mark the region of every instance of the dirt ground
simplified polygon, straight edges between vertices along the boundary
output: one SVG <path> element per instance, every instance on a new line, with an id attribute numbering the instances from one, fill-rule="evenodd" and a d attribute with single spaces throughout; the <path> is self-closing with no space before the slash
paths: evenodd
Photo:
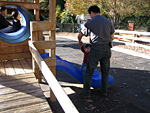
<path id="1" fill-rule="evenodd" d="M 110 75 L 113 76 L 114 80 L 113 84 L 109 86 L 108 91 L 109 89 L 108 97 L 104 98 L 101 94 L 101 89 L 91 89 L 91 98 L 93 102 L 90 101 L 88 102 L 84 100 L 81 94 L 83 90 L 83 84 L 82 84 L 73 77 L 66 72 L 62 70 L 57 70 L 56 73 L 56 77 L 60 84 L 66 92 L 69 97 L 79 112 L 80 113 L 150 113 L 150 106 L 149 108 L 150 102 L 150 68 L 150 60 L 148 59 L 143 58 L 112 50 L 111 64 Z M 60 36 L 61 37 L 56 37 L 56 55 L 57 55 L 64 60 L 66 60 L 75 66 L 79 69 L 82 63 L 83 59 L 83 53 L 82 53 L 78 44 L 77 41 L 72 40 L 64 38 Z M 48 101 L 52 109 L 53 113 L 64 113 L 58 102 L 51 102 L 49 98 L 47 98 Z M 76 35 L 78 34 L 70 34 L 65 33 L 65 36 L 69 36 Z M 100 72 L 100 67 L 98 64 L 97 68 Z M 47 87 L 49 88 L 48 84 Z"/>

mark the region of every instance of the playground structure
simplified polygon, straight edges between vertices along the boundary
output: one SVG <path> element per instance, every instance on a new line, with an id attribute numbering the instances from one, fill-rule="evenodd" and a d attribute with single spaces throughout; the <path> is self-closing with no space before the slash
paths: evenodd
<path id="1" fill-rule="evenodd" d="M 1 39 L 2 41 L 0 41 L 0 52 L 1 50 L 0 56 L 0 60 L 9 60 L 16 59 L 27 58 L 31 58 L 31 55 L 29 51 L 28 44 L 28 38 L 27 40 L 23 40 L 23 42 L 11 44 L 5 42 L 1 42 L 4 41 L 2 40 L 5 38 Z M 9 4 L 14 5 L 18 5 L 25 8 L 26 9 L 30 9 L 35 10 L 35 17 L 36 21 L 39 21 L 39 2 L 40 1 L 36 0 L 35 3 L 28 2 L 24 2 L 21 0 L 19 1 L 2 1 L 0 2 L 0 6 L 8 5 Z"/>
<path id="2" fill-rule="evenodd" d="M 24 8 L 17 5 L 6 5 L 4 6 L 9 8 L 16 9 L 17 9 L 19 13 L 20 17 L 21 25 L 21 27 L 18 31 L 10 33 L 5 33 L 5 32 L 9 32 L 11 31 L 12 27 L 10 27 L 3 29 L 4 32 L 0 32 L 0 40 L 1 40 L 8 43 L 17 43 L 25 41 L 25 40 L 29 38 L 27 37 L 30 37 L 30 21 L 34 21 L 33 20 L 32 16 L 28 10 Z"/>
<path id="3" fill-rule="evenodd" d="M 39 4 L 39 0 L 34 0 L 34 3 L 25 2 L 21 0 L 17 0 L 15 1 L 2 1 L 0 2 L 0 6 L 11 4 L 12 5 L 18 5 L 27 9 L 33 9 L 35 13 L 35 21 L 30 22 L 30 26 L 31 40 L 30 39 L 24 40 L 20 40 L 24 42 L 15 42 L 12 44 L 4 42 L 0 41 L 0 52 L 1 50 L 0 56 L 0 60 L 3 61 L 17 59 L 31 58 L 32 56 L 32 62 L 33 72 L 35 76 L 38 80 L 38 82 L 41 82 L 42 76 L 44 77 L 51 89 L 50 96 L 51 101 L 56 101 L 56 98 L 65 112 L 68 113 L 73 112 L 77 113 L 78 112 L 74 105 L 73 105 L 71 101 L 59 84 L 55 77 L 56 75 L 56 58 L 55 51 L 56 47 L 55 34 L 56 29 L 55 16 L 56 4 L 56 0 L 49 0 L 49 21 L 39 21 L 39 11 L 40 9 Z M 47 49 L 49 50 L 49 58 L 44 60 L 42 58 L 40 54 L 44 53 L 46 48 Z M 49 40 L 45 41 L 44 37 L 43 36 L 43 31 L 49 31 Z"/>

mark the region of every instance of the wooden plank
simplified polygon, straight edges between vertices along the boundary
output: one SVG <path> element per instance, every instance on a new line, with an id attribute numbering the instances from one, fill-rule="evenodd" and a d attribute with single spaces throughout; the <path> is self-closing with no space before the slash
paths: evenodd
<path id="1" fill-rule="evenodd" d="M 5 70 L 3 64 L 3 62 L 0 62 L 0 76 L 5 76 Z"/>
<path id="2" fill-rule="evenodd" d="M 31 34 L 31 38 L 32 36 L 31 41 L 38 41 L 39 40 L 38 37 L 38 32 L 36 31 L 32 31 Z"/>
<path id="3" fill-rule="evenodd" d="M 51 30 L 50 35 L 50 40 L 55 40 L 56 39 L 55 36 L 56 38 L 55 33 L 56 31 L 55 30 Z"/>
<path id="4" fill-rule="evenodd" d="M 55 40 L 51 40 L 49 41 L 34 41 L 33 43 L 38 50 L 43 49 L 47 49 L 56 48 L 56 41 Z"/>
<path id="5" fill-rule="evenodd" d="M 8 82 L 9 81 L 2 81 L 0 85 L 0 88 L 8 87 L 12 87 L 10 88 L 15 87 L 19 85 L 21 86 L 22 85 L 29 84 L 33 83 L 32 84 L 36 82 L 35 77 L 34 78 L 30 78 L 18 79 Z"/>
<path id="6" fill-rule="evenodd" d="M 51 22 L 55 22 L 56 20 L 56 0 L 49 0 L 49 21 Z"/>
<path id="7" fill-rule="evenodd" d="M 28 42 L 30 39 L 27 40 L 19 43 L 13 44 L 8 43 L 1 41 L 0 42 L 0 47 L 7 46 L 5 47 L 10 46 L 17 46 L 24 45 L 28 45 Z"/>
<path id="8" fill-rule="evenodd" d="M 134 31 L 122 30 L 115 30 L 115 33 L 124 33 L 131 34 L 144 35 L 149 35 L 150 37 L 150 32 L 142 32 Z"/>
<path id="9" fill-rule="evenodd" d="M 50 106 L 46 103 L 48 102 L 40 102 L 42 103 L 31 104 L 33 105 L 28 105 L 20 107 L 14 109 L 4 110 L 6 111 L 1 111 L 1 113 L 53 113 L 51 109 L 50 110 Z"/>
<path id="10" fill-rule="evenodd" d="M 39 14 L 39 9 L 37 10 L 35 10 L 35 19 L 36 21 L 40 21 Z"/>
<path id="11" fill-rule="evenodd" d="M 25 106 L 31 105 L 39 103 L 45 102 L 45 97 L 44 96 L 42 97 L 37 98 L 33 97 L 24 98 L 17 100 L 16 100 L 5 102 L 1 102 L 0 107 L 0 112 L 5 110 L 12 109 Z"/>
<path id="12" fill-rule="evenodd" d="M 137 40 L 141 41 L 150 42 L 150 39 L 142 38 L 133 37 L 132 35 L 132 37 L 126 36 L 114 35 L 114 37 L 120 38 L 124 38 L 128 39 Z"/>
<path id="13" fill-rule="evenodd" d="M 21 92 L 25 92 L 26 94 L 26 91 L 30 90 L 34 90 L 38 88 L 40 86 L 36 83 L 38 82 L 31 84 L 32 83 L 29 84 L 18 86 L 10 88 L 12 87 L 8 87 L 2 88 L 0 90 L 0 95 L 11 94 L 12 93 Z"/>
<path id="14" fill-rule="evenodd" d="M 12 63 L 13 66 L 16 74 L 25 74 L 25 72 L 22 68 L 20 62 L 17 60 L 13 60 Z"/>
<path id="15" fill-rule="evenodd" d="M 51 58 L 47 59 L 44 59 L 44 60 L 46 63 L 48 67 L 55 66 L 56 66 L 56 58 Z"/>
<path id="16" fill-rule="evenodd" d="M 31 58 L 31 53 L 29 52 L 23 52 L 25 53 L 20 53 L 6 54 L 0 55 L 0 60 L 9 60 L 16 59 L 27 58 Z"/>
<path id="17" fill-rule="evenodd" d="M 1 95 L 0 98 L 0 103 L 9 101 L 13 101 L 13 100 L 25 98 L 30 97 L 30 98 L 33 97 L 39 97 L 44 96 L 40 89 L 36 90 L 32 90 L 29 92 L 28 93 L 24 92 L 18 92 L 7 94 Z"/>
<path id="18" fill-rule="evenodd" d="M 10 46 L 4 47 L 0 47 L 0 52 L 1 50 L 0 54 L 4 54 L 17 53 L 29 52 L 29 49 L 28 45 L 22 45 L 24 46 L 21 45 L 19 46 Z"/>
<path id="19" fill-rule="evenodd" d="M 26 73 L 32 73 L 32 69 L 31 66 L 27 63 L 25 59 L 19 59 L 19 61 L 21 65 L 25 72 Z"/>
<path id="20" fill-rule="evenodd" d="M 31 31 L 44 31 L 55 30 L 56 26 L 56 23 L 54 22 L 40 21 L 36 22 L 38 21 L 33 21 L 29 23 L 31 24 L 30 25 Z"/>
<path id="21" fill-rule="evenodd" d="M 26 61 L 30 66 L 32 69 L 32 59 L 30 58 L 28 58 L 24 60 L 26 60 Z"/>
<path id="22" fill-rule="evenodd" d="M 48 104 L 38 84 L 35 79 L 34 75 L 32 74 L 25 74 L 25 75 L 7 76 L 8 77 L 4 76 L 0 77 L 0 80 L 4 80 L 2 81 L 1 82 L 1 87 L 2 85 L 6 86 L 4 88 L 0 88 L 0 112 L 3 113 L 8 113 L 8 112 L 12 113 L 16 112 L 19 113 L 30 112 L 34 112 L 39 113 L 43 111 L 47 111 L 51 112 L 51 109 Z M 27 77 L 22 79 L 21 79 L 22 77 Z"/>
<path id="23" fill-rule="evenodd" d="M 39 41 L 43 41 L 44 40 L 43 31 L 38 31 L 38 37 Z M 40 54 L 44 53 L 45 52 L 44 49 L 39 49 L 41 50 L 38 50 Z"/>
<path id="24" fill-rule="evenodd" d="M 29 48 L 32 54 L 32 55 L 37 63 L 42 73 L 51 89 L 56 97 L 61 106 L 66 113 L 75 112 L 73 113 L 78 113 L 78 111 L 75 106 L 74 106 L 72 102 L 66 94 L 56 79 L 53 74 L 50 70 L 49 68 L 44 61 L 41 56 L 38 52 L 36 48 L 34 46 L 30 40 L 29 42 Z"/>
<path id="25" fill-rule="evenodd" d="M 7 5 L 7 4 L 18 5 L 23 7 L 27 9 L 40 9 L 38 2 L 36 5 L 36 3 L 22 2 L 16 2 L 12 1 L 14 2 L 8 1 L 1 1 L 0 4 L 0 6 Z"/>
<path id="26" fill-rule="evenodd" d="M 10 76 L 1 76 L 0 78 L 0 82 L 6 82 L 13 81 L 17 79 L 31 78 L 34 78 L 35 77 L 33 73 L 28 73 L 24 75 Z"/>
<path id="27" fill-rule="evenodd" d="M 11 61 L 9 60 L 10 61 L 5 61 L 4 63 L 5 71 L 7 76 L 10 75 L 15 75 L 16 74 L 12 65 Z"/>

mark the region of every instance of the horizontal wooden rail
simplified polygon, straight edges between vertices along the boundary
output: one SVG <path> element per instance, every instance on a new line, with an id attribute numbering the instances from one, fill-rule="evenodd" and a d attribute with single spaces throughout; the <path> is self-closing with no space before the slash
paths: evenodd
<path id="1" fill-rule="evenodd" d="M 54 40 L 51 40 L 47 41 L 33 41 L 33 43 L 38 50 L 41 49 L 47 49 L 52 48 L 56 48 L 56 41 Z"/>
<path id="2" fill-rule="evenodd" d="M 150 32 L 143 32 L 133 31 L 121 30 L 115 30 L 115 33 L 124 33 L 131 34 L 144 35 L 149 35 L 150 37 Z"/>
<path id="3" fill-rule="evenodd" d="M 124 38 L 129 39 L 142 41 L 146 42 L 150 42 L 150 39 L 144 38 L 131 37 L 127 36 L 114 35 L 114 37 L 119 38 Z"/>
<path id="4" fill-rule="evenodd" d="M 30 23 L 30 24 L 32 31 L 46 31 L 55 30 L 56 26 L 56 23 L 55 22 L 41 21 L 36 22 L 38 21 L 33 21 L 31 22 Z"/>
<path id="5" fill-rule="evenodd" d="M 56 79 L 53 74 L 50 70 L 49 68 L 39 53 L 31 41 L 29 41 L 29 48 L 31 53 L 33 57 L 40 69 L 48 84 L 51 89 L 56 97 L 58 101 L 63 109 L 65 113 L 79 113 L 78 111 L 72 102 L 62 88 Z"/>
<path id="6" fill-rule="evenodd" d="M 114 35 L 114 37 L 119 38 L 131 39 L 133 43 L 134 41 L 135 40 L 147 42 L 150 42 L 150 39 L 146 38 L 141 38 L 136 36 L 139 35 L 150 36 L 150 32 L 142 32 L 134 31 L 120 30 L 115 30 L 115 34 L 119 33 L 120 34 L 118 35 Z M 125 36 L 119 35 L 122 34 L 131 34 L 129 36 Z M 132 35 L 132 36 L 131 37 L 131 35 Z"/>
<path id="7" fill-rule="evenodd" d="M 0 4 L 0 6 L 11 4 L 12 5 L 18 5 L 23 7 L 27 9 L 40 9 L 39 5 L 38 4 L 38 3 L 25 2 L 21 2 L 7 1 L 1 1 Z"/>

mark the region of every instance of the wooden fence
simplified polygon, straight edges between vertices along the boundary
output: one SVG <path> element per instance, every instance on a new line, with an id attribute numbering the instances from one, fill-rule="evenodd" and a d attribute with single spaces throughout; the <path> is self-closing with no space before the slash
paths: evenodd
<path id="1" fill-rule="evenodd" d="M 146 42 L 150 42 L 150 38 L 145 38 L 147 36 L 149 36 L 150 37 L 150 32 L 142 32 L 134 31 L 120 30 L 115 30 L 115 34 L 114 37 L 120 39 L 120 38 L 123 39 L 127 39 L 132 40 L 132 43 L 136 42 L 134 41 L 136 40 Z M 145 36 L 144 38 L 142 37 L 140 36 Z"/>

